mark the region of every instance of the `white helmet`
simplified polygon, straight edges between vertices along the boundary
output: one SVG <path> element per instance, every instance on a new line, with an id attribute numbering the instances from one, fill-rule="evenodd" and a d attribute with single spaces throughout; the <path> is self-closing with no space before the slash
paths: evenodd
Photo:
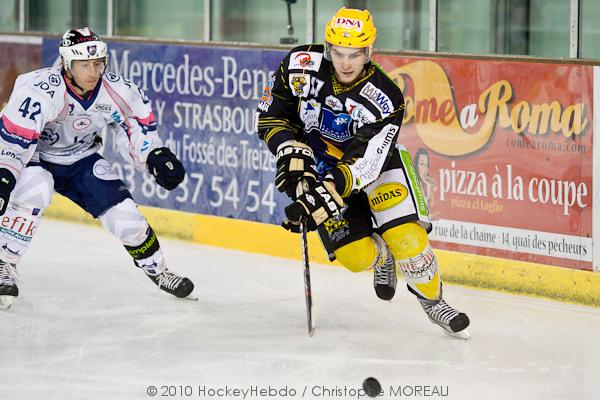
<path id="1" fill-rule="evenodd" d="M 105 58 L 105 66 L 108 61 L 108 49 L 107 44 L 103 41 L 87 27 L 80 29 L 69 29 L 63 36 L 59 48 L 59 52 L 64 61 L 64 67 L 67 71 L 71 69 L 71 64 L 73 60 L 88 60 Z"/>

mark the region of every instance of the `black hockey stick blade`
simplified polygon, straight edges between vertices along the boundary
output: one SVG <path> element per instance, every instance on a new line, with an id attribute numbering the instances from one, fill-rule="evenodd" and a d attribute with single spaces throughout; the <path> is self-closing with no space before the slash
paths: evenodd
<path id="1" fill-rule="evenodd" d="M 310 277 L 310 270 L 308 250 L 307 233 L 307 226 L 306 221 L 302 221 L 301 239 L 303 260 L 304 268 L 304 278 L 305 294 L 307 314 L 308 335 L 311 337 L 314 335 L 315 327 L 313 316 L 313 310 L 312 295 Z"/>

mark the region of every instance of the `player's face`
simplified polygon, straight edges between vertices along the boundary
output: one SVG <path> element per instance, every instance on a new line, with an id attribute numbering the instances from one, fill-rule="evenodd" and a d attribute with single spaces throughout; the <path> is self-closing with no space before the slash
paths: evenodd
<path id="1" fill-rule="evenodd" d="M 96 59 L 92 60 L 72 60 L 70 72 L 74 80 L 77 84 L 79 86 L 87 92 L 93 90 L 97 84 L 103 73 L 105 68 L 105 64 L 104 59 Z"/>
<path id="2" fill-rule="evenodd" d="M 339 81 L 344 84 L 352 84 L 361 77 L 366 61 L 367 61 L 365 49 L 350 48 L 338 46 L 332 46 L 330 53 L 331 58 L 335 71 L 336 76 Z"/>

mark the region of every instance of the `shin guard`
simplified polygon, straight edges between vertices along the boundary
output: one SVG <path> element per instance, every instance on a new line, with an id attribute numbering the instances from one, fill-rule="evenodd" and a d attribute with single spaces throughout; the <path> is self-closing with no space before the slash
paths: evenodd
<path id="1" fill-rule="evenodd" d="M 428 243 L 427 232 L 418 223 L 407 223 L 390 229 L 384 232 L 382 236 L 390 248 L 391 252 L 396 258 L 399 268 L 402 272 L 410 288 L 424 298 L 431 300 L 438 300 L 441 296 L 441 280 L 436 257 Z"/>

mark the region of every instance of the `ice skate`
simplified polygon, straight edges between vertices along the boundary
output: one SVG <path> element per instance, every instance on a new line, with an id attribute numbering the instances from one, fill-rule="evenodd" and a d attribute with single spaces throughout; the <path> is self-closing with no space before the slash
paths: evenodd
<path id="1" fill-rule="evenodd" d="M 380 237 L 376 236 L 375 239 L 378 243 L 378 247 L 383 254 L 377 262 L 374 268 L 374 286 L 376 294 L 380 299 L 389 301 L 394 297 L 397 283 L 396 269 L 395 260 L 384 241 Z"/>
<path id="2" fill-rule="evenodd" d="M 166 266 L 157 266 L 156 264 L 148 265 L 138 265 L 136 261 L 135 265 L 144 270 L 147 276 L 162 290 L 178 298 L 188 298 L 192 300 L 197 300 L 197 297 L 192 294 L 194 287 L 193 281 L 185 277 L 182 277 L 173 272 L 167 270 Z"/>
<path id="3" fill-rule="evenodd" d="M 15 264 L 7 263 L 1 260 L 0 261 L 0 309 L 7 309 L 11 307 L 13 300 L 17 297 L 19 293 L 18 288 L 16 283 L 17 279 L 17 273 Z"/>
<path id="4" fill-rule="evenodd" d="M 466 328 L 469 326 L 470 321 L 467 315 L 449 306 L 443 298 L 436 300 L 430 300 L 418 296 L 418 299 L 428 317 L 433 323 L 438 325 L 443 329 L 445 333 L 451 336 L 463 339 L 470 339 L 470 335 Z"/>

